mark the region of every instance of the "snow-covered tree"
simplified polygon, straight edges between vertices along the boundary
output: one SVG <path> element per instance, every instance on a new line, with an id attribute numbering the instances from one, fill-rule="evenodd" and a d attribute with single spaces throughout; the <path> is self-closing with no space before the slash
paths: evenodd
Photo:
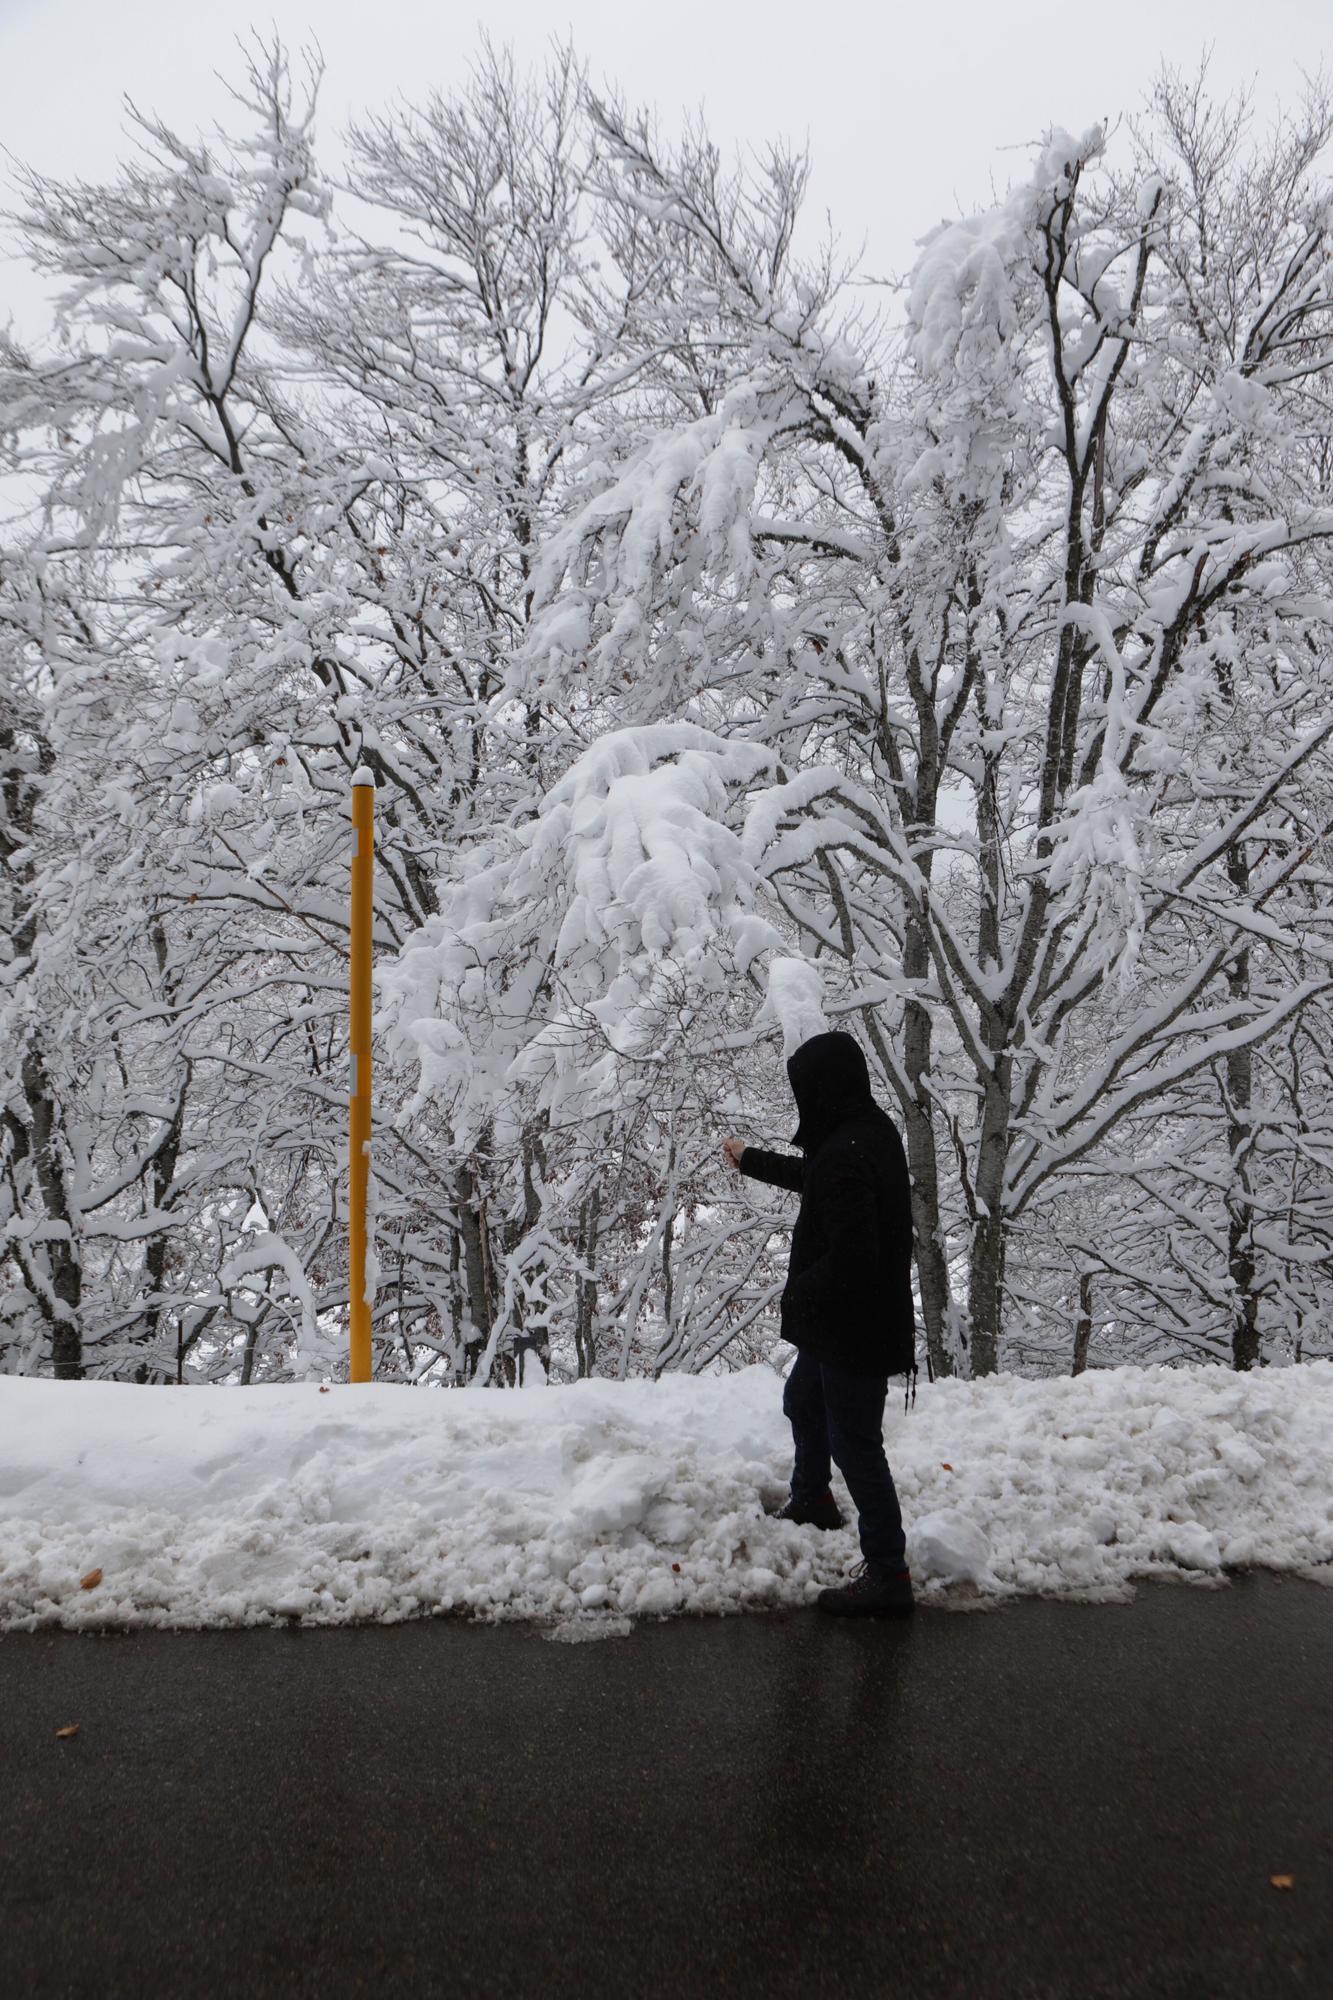
<path id="1" fill-rule="evenodd" d="M 1221 1063 L 1232 1166 L 1226 1208 L 1237 1365 L 1258 1355 L 1249 1306 L 1248 1090 L 1253 1055 L 1328 993 L 1327 961 L 1294 892 L 1310 885 L 1310 803 L 1328 781 L 1328 594 L 1318 585 L 1331 526 L 1319 463 L 1297 445 L 1330 358 L 1328 203 L 1313 170 L 1329 130 L 1322 100 L 1281 134 L 1258 194 L 1234 156 L 1209 186 L 1201 218 L 1171 161 L 1182 92 L 1166 85 L 1155 137 L 1163 164 L 1110 172 L 1101 132 L 1050 138 L 1030 178 L 993 211 L 937 231 L 915 269 L 903 343 L 890 355 L 836 313 L 831 273 L 786 273 L 788 171 L 778 158 L 757 190 L 724 179 L 706 142 L 664 156 L 646 128 L 603 106 L 604 200 L 623 216 L 617 239 L 638 247 L 637 223 L 682 238 L 679 284 L 655 286 L 626 335 L 652 417 L 643 440 L 547 543 L 535 576 L 542 613 L 514 671 L 515 690 L 621 679 L 636 718 L 683 712 L 774 754 L 779 781 L 753 803 L 754 854 L 813 953 L 842 961 L 834 1012 L 857 1015 L 909 1127 L 925 1317 L 937 1365 L 997 1366 L 1010 1252 L 1034 1206 L 1142 1108 Z M 728 387 L 663 429 L 662 402 L 707 376 L 694 344 L 739 359 Z M 1226 320 L 1190 309 L 1196 264 L 1227 300 Z M 951 1214 L 939 1200 L 941 1142 L 956 1170 Z"/>
<path id="2" fill-rule="evenodd" d="M 536 78 L 485 44 L 463 88 L 355 124 L 338 177 L 315 164 L 313 71 L 297 89 L 283 50 L 256 44 L 228 133 L 204 143 L 136 112 L 140 160 L 105 186 L 27 180 L 21 228 L 60 299 L 60 340 L 39 354 L 0 348 L 0 432 L 14 500 L 0 563 L 0 892 L 4 898 L 3 1366 L 174 1380 L 260 1378 L 337 1366 L 344 1312 L 347 782 L 361 763 L 377 777 L 381 1018 L 374 1170 L 378 1371 L 450 1381 L 735 1364 L 769 1349 L 787 1210 L 719 1166 L 725 1131 L 787 1131 L 782 1052 L 824 1023 L 857 1031 L 906 1135 L 927 1354 L 939 1372 L 1205 1355 L 1246 1367 L 1325 1348 L 1330 1261 L 1329 920 L 1331 566 L 1329 108 L 1318 91 L 1265 139 L 1198 83 L 1167 77 L 1124 133 L 1052 134 L 1005 198 L 928 236 L 897 308 L 876 315 L 835 249 L 795 255 L 806 162 L 782 148 L 732 169 L 700 128 L 670 146 L 557 52 Z"/>

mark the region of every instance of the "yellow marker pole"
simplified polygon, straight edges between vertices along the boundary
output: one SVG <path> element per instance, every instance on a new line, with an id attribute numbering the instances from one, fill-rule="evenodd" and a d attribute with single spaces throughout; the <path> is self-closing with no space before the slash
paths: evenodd
<path id="1" fill-rule="evenodd" d="M 371 1330 L 372 1304 L 366 1295 L 367 1217 L 372 1101 L 371 986 L 373 899 L 374 775 L 362 766 L 352 778 L 353 847 L 351 864 L 349 1242 L 350 1320 L 350 1381 L 370 1381 L 372 1366 Z"/>

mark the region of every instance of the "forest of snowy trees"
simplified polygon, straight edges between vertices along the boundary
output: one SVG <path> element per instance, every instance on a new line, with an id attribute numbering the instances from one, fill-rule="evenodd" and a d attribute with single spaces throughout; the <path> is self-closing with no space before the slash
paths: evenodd
<path id="1" fill-rule="evenodd" d="M 794 1119 L 782 1056 L 803 1025 L 854 1031 L 912 1165 L 923 1370 L 1047 1373 L 1124 1361 L 1280 1362 L 1333 1351 L 1333 209 L 1324 160 L 1333 105 L 1319 89 L 1266 130 L 1195 78 L 1164 77 L 1114 130 L 1048 134 L 1002 200 L 933 229 L 903 285 L 869 284 L 836 247 L 801 255 L 806 161 L 779 145 L 733 168 L 697 126 L 678 139 L 591 88 L 570 53 L 533 75 L 485 48 L 463 84 L 359 123 L 321 165 L 312 68 L 257 45 L 223 140 L 136 113 L 134 162 L 99 185 L 24 178 L 10 223 L 57 305 L 45 342 L 0 339 L 0 1052 L 0 1370 L 158 1382 L 283 1379 L 345 1366 L 348 782 L 361 764 L 377 779 L 376 1374 L 454 1383 L 742 1366 L 773 1346 L 791 1204 L 724 1168 L 724 1134 L 785 1145 Z"/>

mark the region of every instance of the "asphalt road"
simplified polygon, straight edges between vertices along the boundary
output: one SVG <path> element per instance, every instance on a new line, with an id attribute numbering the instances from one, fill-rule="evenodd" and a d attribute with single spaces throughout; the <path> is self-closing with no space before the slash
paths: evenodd
<path id="1" fill-rule="evenodd" d="M 1333 1588 L 1258 1577 L 1219 1590 L 1156 1586 L 1125 1607 L 1026 1602 L 985 1614 L 926 1613 L 909 1626 L 847 1624 L 805 1614 L 643 1624 L 625 1638 L 557 1645 L 522 1627 L 482 1628 L 449 1621 L 349 1630 L 10 1637 L 0 1640 L 0 1996 L 278 1995 L 623 1996 L 952 2000 L 1264 2000 L 1333 1995 Z"/>

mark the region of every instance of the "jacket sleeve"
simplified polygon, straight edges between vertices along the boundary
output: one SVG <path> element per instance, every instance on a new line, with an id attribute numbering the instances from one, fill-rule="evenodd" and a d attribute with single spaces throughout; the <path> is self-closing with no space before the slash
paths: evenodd
<path id="1" fill-rule="evenodd" d="M 814 1322 L 827 1313 L 858 1300 L 873 1269 L 881 1232 L 873 1177 L 861 1163 L 845 1158 L 831 1164 L 825 1177 L 822 1173 L 818 1193 L 820 1233 L 824 1247 L 816 1258 L 788 1281 L 784 1297 L 784 1312 L 791 1311 L 796 1324 Z"/>
<path id="2" fill-rule="evenodd" d="M 797 1155 L 786 1155 L 747 1145 L 742 1152 L 739 1164 L 741 1173 L 758 1180 L 798 1193 L 802 1191 L 805 1179 L 806 1165 L 805 1159 Z"/>

